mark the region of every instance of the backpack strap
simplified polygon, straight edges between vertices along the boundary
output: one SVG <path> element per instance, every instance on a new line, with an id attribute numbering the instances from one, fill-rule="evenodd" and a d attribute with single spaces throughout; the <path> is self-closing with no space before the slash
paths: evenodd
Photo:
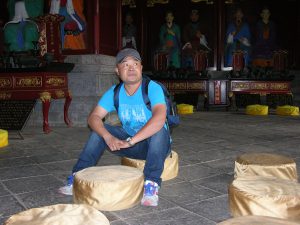
<path id="1" fill-rule="evenodd" d="M 114 100 L 113 98 L 114 102 L 114 105 L 116 109 L 117 113 L 118 112 L 119 104 L 119 94 L 121 86 L 123 83 L 124 82 L 121 82 L 115 86 L 114 91 Z"/>
<path id="2" fill-rule="evenodd" d="M 143 75 L 142 86 L 142 93 L 143 99 L 145 104 L 149 111 L 150 110 L 151 112 L 151 104 L 150 100 L 148 96 L 148 86 L 150 82 L 151 81 L 149 77 Z"/>

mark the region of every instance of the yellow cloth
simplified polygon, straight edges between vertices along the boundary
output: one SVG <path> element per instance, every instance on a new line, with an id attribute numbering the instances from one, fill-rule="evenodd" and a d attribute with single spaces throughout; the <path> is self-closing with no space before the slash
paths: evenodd
<path id="1" fill-rule="evenodd" d="M 126 166 L 116 165 L 118 166 L 113 166 L 91 167 L 80 171 L 76 173 L 73 185 L 73 199 L 75 203 L 88 204 L 99 210 L 107 211 L 122 210 L 135 206 L 140 202 L 143 192 L 144 177 L 142 172 L 138 169 Z"/>
<path id="2" fill-rule="evenodd" d="M 7 146 L 8 144 L 8 131 L 0 129 L 0 148 L 3 147 Z"/>
<path id="3" fill-rule="evenodd" d="M 283 105 L 285 106 L 277 106 L 276 110 L 276 114 L 279 115 L 295 116 L 299 116 L 299 107 L 287 105 Z"/>
<path id="4" fill-rule="evenodd" d="M 270 178 L 255 176 L 253 177 L 239 177 L 233 181 L 229 186 L 229 204 L 231 213 L 234 217 L 250 215 L 267 216 L 291 220 L 300 222 L 300 184 L 295 182 L 276 178 Z"/>
<path id="5" fill-rule="evenodd" d="M 192 114 L 193 112 L 193 105 L 183 104 L 178 104 L 177 107 L 178 113 L 181 114 Z"/>
<path id="6" fill-rule="evenodd" d="M 268 115 L 268 106 L 264 105 L 260 105 L 256 104 L 257 105 L 248 105 L 246 108 L 246 114 L 249 115 Z"/>
<path id="7" fill-rule="evenodd" d="M 179 169 L 178 162 L 178 154 L 174 151 L 172 151 L 170 155 L 166 158 L 164 165 L 164 169 L 162 174 L 161 177 L 163 181 L 169 180 L 174 178 L 177 177 L 178 173 L 178 167 Z M 131 159 L 132 158 L 123 157 L 121 162 L 123 166 L 124 165 L 134 167 L 139 169 L 143 171 L 145 164 L 145 160 Z"/>
<path id="8" fill-rule="evenodd" d="M 249 153 L 238 156 L 235 162 L 234 174 L 235 178 L 240 177 L 249 176 L 253 176 L 257 175 L 266 177 L 271 176 L 283 179 L 295 181 L 297 182 L 298 178 L 297 173 L 297 169 L 295 161 L 291 158 L 284 156 L 275 154 L 263 153 Z"/>
<path id="9" fill-rule="evenodd" d="M 272 217 L 258 216 L 241 216 L 243 217 L 238 217 L 229 219 L 225 221 L 219 223 L 216 225 L 298 225 L 300 224 L 292 221 L 290 221 Z"/>
<path id="10" fill-rule="evenodd" d="M 9 218 L 3 225 L 84 225 L 108 225 L 110 224 L 108 220 L 105 215 L 100 212 L 92 207 L 87 205 L 65 204 L 57 204 L 59 205 L 54 205 L 37 208 L 33 208 L 14 215 Z"/>

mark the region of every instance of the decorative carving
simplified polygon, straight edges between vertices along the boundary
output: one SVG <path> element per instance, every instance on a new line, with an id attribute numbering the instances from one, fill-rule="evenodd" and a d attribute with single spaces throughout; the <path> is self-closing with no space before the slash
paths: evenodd
<path id="1" fill-rule="evenodd" d="M 42 87 L 42 78 L 40 77 L 27 77 L 21 78 L 17 77 L 16 80 L 16 87 Z"/>
<path id="2" fill-rule="evenodd" d="M 286 83 L 271 83 L 270 85 L 270 89 L 277 90 L 289 90 L 289 85 Z"/>
<path id="3" fill-rule="evenodd" d="M 235 82 L 235 81 L 231 83 L 231 90 L 234 91 L 256 91 L 254 90 L 263 91 L 289 91 L 290 89 L 290 84 L 287 82 L 251 82 L 243 81 Z"/>
<path id="4" fill-rule="evenodd" d="M 0 88 L 8 88 L 12 86 L 12 84 L 11 79 L 7 78 L 0 78 Z"/>
<path id="5" fill-rule="evenodd" d="M 186 82 L 173 82 L 175 83 L 170 83 L 169 87 L 171 91 L 172 90 L 186 90 L 187 87 Z"/>
<path id="6" fill-rule="evenodd" d="M 188 82 L 187 85 L 187 89 L 192 90 L 198 90 L 205 91 L 206 89 L 206 85 L 205 83 L 207 82 L 203 81 L 205 82 L 191 82 L 193 83 Z"/>
<path id="7" fill-rule="evenodd" d="M 124 6 L 129 5 L 130 8 L 135 8 L 136 6 L 135 0 L 122 0 L 122 5 Z"/>
<path id="8" fill-rule="evenodd" d="M 65 95 L 64 91 L 60 90 L 56 90 L 58 91 L 55 91 L 56 97 L 59 98 L 64 98 L 65 96 Z"/>
<path id="9" fill-rule="evenodd" d="M 56 86 L 54 87 L 61 86 L 65 86 L 65 81 L 64 77 L 49 77 L 51 78 L 47 78 L 46 83 L 47 85 L 52 86 Z"/>
<path id="10" fill-rule="evenodd" d="M 40 93 L 40 98 L 42 102 L 49 101 L 51 100 L 51 94 L 48 92 L 44 92 Z"/>
<path id="11" fill-rule="evenodd" d="M 43 56 L 47 53 L 47 44 L 46 27 L 46 23 L 40 23 L 39 26 L 40 32 L 39 43 L 40 51 L 40 55 Z"/>
<path id="12" fill-rule="evenodd" d="M 268 89 L 269 84 L 267 83 L 254 83 L 251 85 L 251 89 L 261 90 L 265 90 Z"/>
<path id="13" fill-rule="evenodd" d="M 165 4 L 169 3 L 169 0 L 147 0 L 147 7 L 153 7 L 155 3 L 156 4 L 158 3 L 161 4 Z"/>
<path id="14" fill-rule="evenodd" d="M 0 99 L 5 100 L 6 99 L 10 99 L 11 97 L 11 93 L 4 92 L 0 92 Z"/>

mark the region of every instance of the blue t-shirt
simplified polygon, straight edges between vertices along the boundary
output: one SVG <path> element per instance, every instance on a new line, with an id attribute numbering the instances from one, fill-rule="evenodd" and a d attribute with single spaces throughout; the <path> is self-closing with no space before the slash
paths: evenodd
<path id="1" fill-rule="evenodd" d="M 129 135 L 134 136 L 148 121 L 152 117 L 152 113 L 147 107 L 144 102 L 142 94 L 142 84 L 138 89 L 134 95 L 130 96 L 127 95 L 123 83 L 120 88 L 119 97 L 119 106 L 118 115 L 121 122 L 125 130 Z M 152 81 L 150 81 L 148 88 L 148 96 L 152 107 L 158 104 L 162 104 L 166 105 L 163 91 L 160 85 Z M 98 105 L 104 108 L 108 112 L 116 111 L 114 104 L 114 91 L 115 85 L 114 85 L 107 91 L 106 91 L 98 103 Z"/>

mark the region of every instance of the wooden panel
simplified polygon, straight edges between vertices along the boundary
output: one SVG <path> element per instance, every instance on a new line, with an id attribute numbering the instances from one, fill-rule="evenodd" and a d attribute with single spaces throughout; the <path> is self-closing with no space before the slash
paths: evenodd
<path id="1" fill-rule="evenodd" d="M 119 0 L 112 0 L 108 1 L 104 0 L 100 0 L 102 1 L 99 1 L 99 17 L 100 22 L 99 41 L 99 52 L 102 54 L 110 55 L 115 56 L 120 46 L 121 31 L 121 26 L 120 21 L 121 13 L 120 8 L 121 10 L 121 1 Z"/>
<path id="2" fill-rule="evenodd" d="M 291 91 L 291 82 L 289 81 L 252 81 L 246 80 L 240 81 L 233 80 L 230 84 L 230 90 L 233 92 L 247 93 L 251 93 L 253 94 L 255 93 L 259 94 L 264 93 L 290 93 Z"/>

